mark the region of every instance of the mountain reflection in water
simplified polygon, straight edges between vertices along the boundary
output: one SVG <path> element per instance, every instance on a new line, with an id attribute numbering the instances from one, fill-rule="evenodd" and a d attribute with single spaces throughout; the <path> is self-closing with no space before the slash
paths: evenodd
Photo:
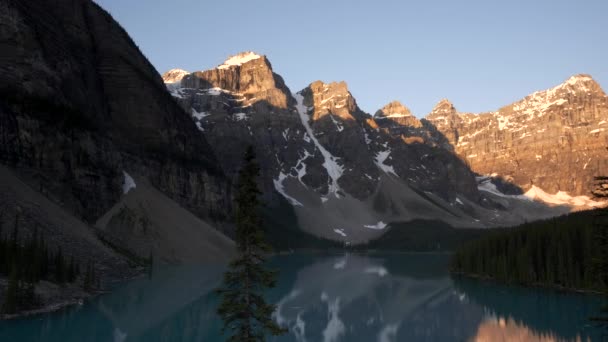
<path id="1" fill-rule="evenodd" d="M 595 314 L 602 303 L 602 297 L 505 286 L 469 279 L 451 278 L 447 271 L 448 255 L 423 254 L 331 255 L 309 254 L 276 255 L 270 262 L 271 267 L 281 270 L 277 287 L 267 293 L 268 300 L 278 303 L 274 318 L 290 330 L 285 336 L 269 338 L 269 341 L 380 341 L 600 341 L 601 330 L 589 324 L 587 318 Z M 221 324 L 215 312 L 218 302 L 214 289 L 220 284 L 223 269 L 191 265 L 156 270 L 151 278 L 141 278 L 123 285 L 112 292 L 83 305 L 61 312 L 28 319 L 0 322 L 0 341 L 214 341 L 223 341 L 220 331 Z"/>

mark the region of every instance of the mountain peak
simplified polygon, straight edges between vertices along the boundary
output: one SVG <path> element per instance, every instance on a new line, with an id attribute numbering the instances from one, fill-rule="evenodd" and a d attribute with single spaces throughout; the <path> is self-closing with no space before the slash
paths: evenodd
<path id="1" fill-rule="evenodd" d="M 452 102 L 447 99 L 444 98 L 439 101 L 434 107 L 430 114 L 430 116 L 436 116 L 451 115 L 457 113 L 456 109 Z"/>
<path id="2" fill-rule="evenodd" d="M 567 80 L 563 83 L 573 85 L 583 82 L 595 82 L 592 77 L 588 74 L 578 74 L 572 76 Z"/>
<path id="3" fill-rule="evenodd" d="M 570 77 L 560 84 L 550 89 L 538 91 L 525 98 L 528 99 L 535 99 L 539 101 L 549 101 L 555 98 L 563 98 L 564 93 L 585 93 L 598 92 L 603 93 L 603 92 L 599 84 L 588 74 L 577 74 Z"/>
<path id="4" fill-rule="evenodd" d="M 245 63 L 258 59 L 263 58 L 263 56 L 251 51 L 245 51 L 247 52 L 242 52 L 235 55 L 231 56 L 226 60 L 225 60 L 223 64 L 217 67 L 219 69 L 227 69 L 233 66 L 240 66 Z"/>
<path id="5" fill-rule="evenodd" d="M 603 92 L 600 85 L 588 74 L 578 74 L 572 76 L 565 81 L 561 84 L 553 89 L 566 89 L 572 91 L 584 92 L 585 93 L 599 91 Z"/>
<path id="6" fill-rule="evenodd" d="M 442 98 L 436 105 L 435 108 L 440 107 L 445 107 L 447 106 L 454 107 L 452 102 L 446 98 Z"/>
<path id="7" fill-rule="evenodd" d="M 326 83 L 322 81 L 318 80 L 310 83 L 310 88 L 315 92 L 325 92 L 344 93 L 348 93 L 348 87 L 347 83 L 343 81 Z"/>
<path id="8" fill-rule="evenodd" d="M 317 80 L 304 89 L 303 92 L 309 94 L 312 106 L 315 108 L 313 118 L 315 120 L 329 113 L 333 113 L 346 119 L 360 118 L 364 115 L 368 118 L 367 114 L 363 113 L 358 107 L 354 98 L 348 89 L 347 83 L 343 81 L 327 83 Z"/>
<path id="9" fill-rule="evenodd" d="M 182 69 L 172 69 L 162 74 L 162 78 L 165 83 L 173 83 L 180 82 L 184 76 L 185 76 L 191 73 L 187 71 Z"/>
<path id="10" fill-rule="evenodd" d="M 391 118 L 400 117 L 407 117 L 412 116 L 410 109 L 405 106 L 399 101 L 392 101 L 376 112 L 374 115 L 375 118 L 380 118 L 393 117 Z"/>

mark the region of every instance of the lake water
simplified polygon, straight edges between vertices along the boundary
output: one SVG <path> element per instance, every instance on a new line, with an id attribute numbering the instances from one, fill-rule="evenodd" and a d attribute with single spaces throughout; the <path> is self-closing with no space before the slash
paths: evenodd
<path id="1" fill-rule="evenodd" d="M 468 279 L 452 279 L 447 272 L 448 256 L 428 254 L 322 255 L 293 254 L 278 256 L 271 261 L 272 266 L 281 271 L 277 287 L 267 294 L 268 299 L 278 304 L 275 320 L 290 328 L 289 334 L 269 341 L 549 341 L 602 340 L 602 330 L 590 324 L 587 318 L 597 313 L 604 299 L 596 296 L 505 286 Z M 64 311 L 28 319 L 0 322 L 0 341 L 224 341 L 220 336 L 220 322 L 215 313 L 218 300 L 213 290 L 220 284 L 222 269 L 205 266 L 180 266 L 155 271 L 151 278 L 137 279 L 121 286 L 111 293 Z"/>

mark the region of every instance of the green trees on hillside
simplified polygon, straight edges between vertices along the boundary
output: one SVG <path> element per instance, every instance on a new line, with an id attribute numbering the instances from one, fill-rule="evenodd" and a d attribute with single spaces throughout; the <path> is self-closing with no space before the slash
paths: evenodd
<path id="1" fill-rule="evenodd" d="M 256 181 L 259 175 L 259 167 L 255 161 L 254 149 L 250 147 L 246 150 L 244 167 L 240 170 L 238 182 L 238 191 L 236 197 L 236 235 L 237 255 L 231 262 L 228 270 L 224 276 L 224 282 L 218 292 L 221 296 L 221 301 L 218 312 L 224 322 L 223 332 L 230 334 L 228 341 L 243 341 L 247 342 L 264 341 L 267 334 L 278 335 L 284 333 L 284 329 L 280 327 L 272 320 L 271 316 L 275 309 L 275 305 L 266 303 L 263 297 L 263 291 L 267 288 L 274 287 L 276 279 L 276 272 L 266 269 L 264 265 L 266 254 L 270 252 L 270 246 L 265 242 L 259 210 L 260 204 L 258 197 L 260 193 Z"/>
<path id="2" fill-rule="evenodd" d="M 451 267 L 454 272 L 488 278 L 510 283 L 533 285 L 556 286 L 571 289 L 586 289 L 600 291 L 606 291 L 608 284 L 606 269 L 598 269 L 599 261 L 606 263 L 606 245 L 598 236 L 606 233 L 605 228 L 597 222 L 603 218 L 598 215 L 606 213 L 605 209 L 582 212 L 542 221 L 527 223 L 515 228 L 495 233 L 467 244 L 458 250 L 453 257 Z"/>
<path id="3" fill-rule="evenodd" d="M 19 237 L 19 225 L 20 219 L 18 215 L 14 219 L 12 230 L 9 234 L 4 234 L 0 231 L 0 275 L 8 276 L 9 282 L 3 298 L 2 313 L 11 314 L 23 309 L 27 309 L 35 307 L 38 301 L 35 295 L 35 284 L 42 280 L 47 280 L 61 284 L 74 282 L 79 274 L 79 268 L 74 258 L 66 259 L 61 248 L 54 251 L 50 250 L 41 235 L 35 230 L 29 238 L 23 239 Z M 2 221 L 0 217 L 0 229 L 2 226 Z"/>

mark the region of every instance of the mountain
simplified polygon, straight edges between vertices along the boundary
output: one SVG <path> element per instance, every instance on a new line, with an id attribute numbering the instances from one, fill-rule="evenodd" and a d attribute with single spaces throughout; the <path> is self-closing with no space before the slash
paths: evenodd
<path id="1" fill-rule="evenodd" d="M 232 241 L 218 232 L 231 227 L 231 184 L 219 167 L 207 141 L 190 118 L 175 102 L 167 91 L 160 76 L 121 27 L 107 12 L 89 0 L 0 1 L 0 156 L 2 167 L 0 206 L 1 212 L 0 226 L 5 233 L 19 220 L 19 237 L 27 238 L 36 230 L 46 238 L 51 250 L 62 248 L 64 255 L 77 257 L 83 270 L 88 260 L 93 261 L 104 283 L 110 273 L 120 278 L 133 273 L 133 267 L 152 255 L 157 262 L 226 260 L 235 248 Z M 195 248 L 207 251 L 194 253 Z"/>
<path id="2" fill-rule="evenodd" d="M 350 243 L 360 243 L 382 235 L 389 222 L 438 219 L 458 227 L 490 227 L 515 224 L 536 218 L 555 216 L 571 209 L 567 206 L 547 206 L 543 203 L 495 192 L 479 191 L 488 188 L 487 179 L 479 178 L 455 152 L 450 139 L 429 120 L 418 120 L 403 104 L 392 102 L 372 116 L 361 110 L 345 82 L 315 82 L 293 94 L 280 76 L 275 72 L 267 57 L 253 52 L 244 52 L 228 58 L 223 64 L 209 70 L 192 72 L 174 69 L 162 75 L 167 88 L 184 110 L 191 113 L 192 119 L 209 143 L 223 170 L 234 181 L 240 166 L 240 156 L 248 144 L 256 148 L 261 168 L 263 193 L 271 212 L 276 214 L 287 205 L 294 210 L 289 222 L 318 237 Z"/>
<path id="3" fill-rule="evenodd" d="M 265 56 L 252 52 L 239 53 L 211 70 L 191 72 L 176 68 L 160 76 L 127 34 L 107 12 L 89 0 L 0 1 L 0 161 L 0 232 L 5 239 L 15 228 L 21 241 L 40 233 L 52 251 L 61 250 L 66 257 L 73 257 L 84 267 L 91 261 L 103 284 L 138 274 L 151 256 L 156 263 L 227 261 L 234 254 L 234 243 L 229 237 L 234 227 L 232 197 L 245 148 L 254 145 L 261 168 L 260 184 L 269 239 L 279 249 L 364 243 L 384 235 L 392 222 L 441 222 L 452 227 L 480 228 L 508 226 L 602 204 L 584 196 L 593 176 L 603 174 L 606 165 L 601 156 L 606 144 L 607 96 L 589 76 L 580 75 L 551 90 L 537 93 L 496 112 L 477 115 L 459 113 L 449 101 L 442 101 L 426 119 L 417 119 L 406 106 L 394 100 L 372 115 L 361 110 L 345 82 L 314 81 L 300 91 L 292 92 Z"/>
<path id="4" fill-rule="evenodd" d="M 252 52 L 239 53 L 211 70 L 191 72 L 176 68 L 160 76 L 125 32 L 102 8 L 87 0 L 19 2 L 1 0 L 0 46 L 4 52 L 0 57 L 0 162 L 5 168 L 3 183 L 8 190 L 0 199 L 7 210 L 1 225 L 8 228 L 17 214 L 33 218 L 22 228 L 26 237 L 37 227 L 54 221 L 53 233 L 63 229 L 52 209 L 39 212 L 28 200 L 32 191 L 77 222 L 88 238 L 101 243 L 100 250 L 126 262 L 153 257 L 164 262 L 229 257 L 234 245 L 224 234 L 232 231 L 232 193 L 245 147 L 255 146 L 261 168 L 260 184 L 265 202 L 270 237 L 282 236 L 290 247 L 312 237 L 358 244 L 383 235 L 390 223 L 437 219 L 455 227 L 477 228 L 510 225 L 600 205 L 585 196 L 585 183 L 604 169 L 600 155 L 605 139 L 606 95 L 589 76 L 577 76 L 553 90 L 538 93 L 494 113 L 476 115 L 459 113 L 449 101 L 442 101 L 426 119 L 417 119 L 406 106 L 394 100 L 371 116 L 359 108 L 346 83 L 315 81 L 293 93 L 265 56 Z M 68 238 L 56 240 L 56 244 L 76 253 Z M 585 176 L 568 184 L 568 178 L 580 171 Z M 522 167 L 508 168 L 512 160 Z M 556 166 L 569 165 L 565 172 Z"/>
<path id="5" fill-rule="evenodd" d="M 521 100 L 492 112 L 479 114 L 461 113 L 447 100 L 442 100 L 426 118 L 444 134 L 460 157 L 477 173 L 494 177 L 515 185 L 522 190 L 555 195 L 553 201 L 572 201 L 570 197 L 589 196 L 594 184 L 594 177 L 608 174 L 608 97 L 597 82 L 588 75 L 575 75 L 556 87 L 534 93 Z"/>

